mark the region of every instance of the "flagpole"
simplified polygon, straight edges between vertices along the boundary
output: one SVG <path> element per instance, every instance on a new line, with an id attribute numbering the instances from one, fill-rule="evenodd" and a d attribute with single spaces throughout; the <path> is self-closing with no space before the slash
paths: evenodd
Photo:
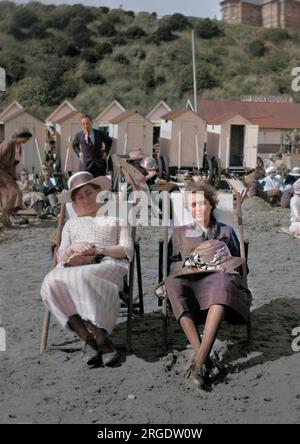
<path id="1" fill-rule="evenodd" d="M 193 28 L 192 33 L 192 49 L 193 67 L 193 76 L 194 94 L 194 112 L 197 113 L 197 87 L 196 68 L 195 49 L 195 32 Z"/>

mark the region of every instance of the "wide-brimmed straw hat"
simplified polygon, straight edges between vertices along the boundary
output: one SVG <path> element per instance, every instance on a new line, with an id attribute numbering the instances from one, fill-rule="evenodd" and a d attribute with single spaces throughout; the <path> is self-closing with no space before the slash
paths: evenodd
<path id="1" fill-rule="evenodd" d="M 92 174 L 88 172 L 84 171 L 80 171 L 71 176 L 68 181 L 68 185 L 69 191 L 64 190 L 58 197 L 60 202 L 65 203 L 72 202 L 71 196 L 74 190 L 78 189 L 84 186 L 89 184 L 93 184 L 97 185 L 102 189 L 100 191 L 111 190 L 112 186 L 111 180 L 105 176 L 101 176 L 94 178 Z"/>
<path id="2" fill-rule="evenodd" d="M 293 184 L 294 194 L 299 195 L 300 195 L 300 179 L 299 179 Z"/>
<path id="3" fill-rule="evenodd" d="M 182 270 L 177 273 L 175 277 L 184 277 L 200 273 L 220 272 L 230 273 L 234 273 L 236 268 L 243 264 L 244 260 L 241 258 L 232 256 L 227 246 L 224 242 L 217 240 L 209 240 L 204 242 L 193 251 L 190 256 L 189 259 L 184 262 Z"/>
<path id="4" fill-rule="evenodd" d="M 300 167 L 294 167 L 290 173 L 289 174 L 290 176 L 299 177 L 300 177 Z"/>
<path id="5" fill-rule="evenodd" d="M 141 149 L 135 151 L 129 152 L 128 156 L 128 160 L 130 161 L 135 160 L 142 160 L 144 156 L 144 155 Z"/>

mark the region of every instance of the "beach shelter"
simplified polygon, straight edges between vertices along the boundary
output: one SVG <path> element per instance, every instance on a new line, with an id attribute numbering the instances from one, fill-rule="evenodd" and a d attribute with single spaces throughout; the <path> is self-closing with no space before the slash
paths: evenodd
<path id="1" fill-rule="evenodd" d="M 18 166 L 18 170 L 23 168 L 27 169 L 29 173 L 41 173 L 41 163 L 44 157 L 45 133 L 44 123 L 42 120 L 26 110 L 19 102 L 14 101 L 1 111 L 0 116 L 0 123 L 1 127 L 0 134 L 0 139 L 10 140 L 17 129 L 21 127 L 25 127 L 29 129 L 33 136 L 27 143 L 22 152 L 22 158 L 20 163 Z"/>
<path id="2" fill-rule="evenodd" d="M 109 135 L 113 140 L 112 152 L 116 154 L 127 154 L 132 151 L 142 150 L 145 156 L 152 156 L 153 134 L 153 127 L 151 122 L 140 114 L 136 109 L 131 109 L 122 113 L 110 121 Z"/>
<path id="3" fill-rule="evenodd" d="M 101 112 L 95 120 L 97 127 L 102 131 L 103 131 L 108 134 L 109 133 L 109 129 L 110 121 L 125 111 L 125 108 L 116 100 L 115 100 Z"/>
<path id="4" fill-rule="evenodd" d="M 160 141 L 161 155 L 166 156 L 169 160 L 170 166 L 177 166 L 179 169 L 183 167 L 194 167 L 199 169 L 202 168 L 204 149 L 207 138 L 206 122 L 200 115 L 185 107 L 180 107 L 160 117 L 161 119 L 161 130 Z"/>
<path id="5" fill-rule="evenodd" d="M 69 101 L 65 100 L 59 107 L 55 109 L 47 119 L 46 125 L 54 126 L 57 136 L 57 153 L 60 159 L 63 169 L 63 170 L 75 172 L 80 170 L 80 162 L 72 148 L 68 149 L 68 148 L 73 140 L 76 133 L 82 130 L 81 121 L 82 115 Z"/>
<path id="6" fill-rule="evenodd" d="M 169 107 L 165 101 L 161 100 L 150 112 L 146 117 L 152 124 L 153 126 L 153 145 L 157 143 L 159 143 L 161 128 L 161 117 L 166 114 L 166 113 L 171 112 L 171 108 Z"/>
<path id="7" fill-rule="evenodd" d="M 208 155 L 219 159 L 222 169 L 235 168 L 255 168 L 257 163 L 258 140 L 259 126 L 253 124 L 247 119 L 236 113 L 227 113 L 209 122 L 208 126 L 207 149 Z"/>

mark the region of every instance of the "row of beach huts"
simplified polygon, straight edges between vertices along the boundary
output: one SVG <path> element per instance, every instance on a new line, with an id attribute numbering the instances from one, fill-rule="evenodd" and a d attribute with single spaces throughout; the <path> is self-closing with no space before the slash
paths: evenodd
<path id="1" fill-rule="evenodd" d="M 113 140 L 113 153 L 124 154 L 141 149 L 146 156 L 151 156 L 154 143 L 160 143 L 161 154 L 168 157 L 171 166 L 201 168 L 205 147 L 210 156 L 218 158 L 222 168 L 235 167 L 255 167 L 257 156 L 278 151 L 286 134 L 296 129 L 300 129 L 300 103 L 274 103 L 251 101 L 238 101 L 206 100 L 198 99 L 198 113 L 194 112 L 192 105 L 188 100 L 186 105 L 172 110 L 165 101 L 160 101 L 145 117 L 136 109 L 125 109 L 116 99 L 94 119 L 94 126 L 107 132 Z M 66 100 L 52 112 L 45 122 L 35 116 L 15 100 L 0 112 L 0 140 L 10 139 L 17 127 L 26 126 L 32 131 L 33 137 L 23 151 L 22 167 L 31 172 L 40 172 L 41 162 L 44 158 L 44 152 L 48 147 L 49 139 L 55 134 L 57 154 L 60 158 L 62 166 L 66 171 L 77 171 L 80 167 L 79 162 L 73 151 L 67 149 L 76 132 L 81 130 L 80 122 L 82 115 L 70 101 Z"/>

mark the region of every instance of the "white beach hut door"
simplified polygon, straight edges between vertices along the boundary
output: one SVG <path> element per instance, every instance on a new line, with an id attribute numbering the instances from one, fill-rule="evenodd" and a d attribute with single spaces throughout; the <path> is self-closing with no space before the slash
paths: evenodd
<path id="1" fill-rule="evenodd" d="M 128 145 L 127 152 L 135 151 L 141 149 L 143 152 L 144 148 L 144 138 L 145 132 L 143 123 L 139 122 L 129 122 L 127 126 L 128 141 Z"/>
<path id="2" fill-rule="evenodd" d="M 181 162 L 177 161 L 183 166 L 188 167 L 197 167 L 201 168 L 203 160 L 203 148 L 202 141 L 199 137 L 196 143 L 197 127 L 195 124 L 187 122 L 183 122 L 181 126 L 181 145 L 180 154 Z"/>
<path id="3" fill-rule="evenodd" d="M 243 160 L 244 167 L 249 168 L 254 168 L 256 167 L 257 159 L 258 139 L 258 135 L 259 127 L 258 125 L 246 125 L 245 128 L 244 151 L 244 162 Z"/>
<path id="4" fill-rule="evenodd" d="M 38 154 L 37 149 L 35 142 L 36 135 L 34 126 L 29 124 L 25 122 L 19 122 L 19 126 L 28 128 L 32 134 L 32 138 L 27 141 L 22 150 L 22 158 L 20 163 L 17 168 L 19 172 L 23 168 L 27 169 L 29 173 L 41 173 L 41 167 Z M 44 158 L 44 154 L 41 147 L 39 147 L 40 151 L 40 155 L 43 162 Z"/>

